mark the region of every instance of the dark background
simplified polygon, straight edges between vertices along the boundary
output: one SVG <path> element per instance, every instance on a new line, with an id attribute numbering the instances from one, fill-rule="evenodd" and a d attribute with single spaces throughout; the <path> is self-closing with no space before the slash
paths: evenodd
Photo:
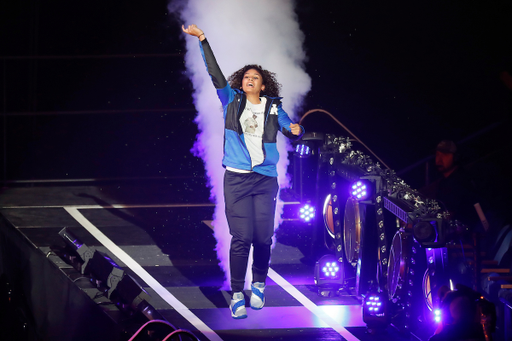
<path id="1" fill-rule="evenodd" d="M 2 1 L 0 9 L 0 43 L 2 115 L 2 181 L 7 184 L 22 180 L 61 179 L 152 178 L 190 176 L 204 177 L 203 162 L 190 153 L 198 129 L 193 121 L 195 114 L 191 96 L 192 87 L 184 67 L 184 41 L 180 29 L 181 22 L 167 12 L 167 1 L 117 0 L 83 2 L 56 0 Z M 329 111 L 407 181 L 417 188 L 425 184 L 425 158 L 431 156 L 437 143 L 446 138 L 459 142 L 467 163 L 491 165 L 508 177 L 510 162 L 510 116 L 512 109 L 512 91 L 501 78 L 512 73 L 512 2 L 508 0 L 484 1 L 355 1 L 297 0 L 296 10 L 301 28 L 305 35 L 306 70 L 312 79 L 312 89 L 305 99 L 303 112 L 318 108 Z M 303 120 L 306 130 L 348 135 L 325 114 L 316 113 Z"/>

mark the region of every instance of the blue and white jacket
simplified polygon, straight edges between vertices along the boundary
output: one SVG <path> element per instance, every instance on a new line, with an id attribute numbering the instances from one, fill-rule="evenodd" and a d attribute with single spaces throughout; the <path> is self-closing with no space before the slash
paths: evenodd
<path id="1" fill-rule="evenodd" d="M 253 171 L 268 176 L 277 177 L 276 165 L 279 159 L 279 155 L 276 144 L 277 132 L 280 131 L 287 137 L 294 140 L 300 139 L 304 133 L 304 129 L 301 125 L 302 132 L 299 136 L 293 135 L 288 126 L 293 123 L 282 108 L 280 97 L 272 97 L 266 96 L 265 117 L 264 132 L 262 138 L 262 145 L 264 160 L 261 164 L 252 167 L 250 155 L 245 143 L 243 131 L 240 121 L 240 117 L 246 105 L 247 98 L 243 91 L 236 89 L 232 89 L 222 73 L 218 65 L 207 39 L 203 39 L 200 43 L 201 52 L 209 74 L 217 91 L 218 96 L 222 104 L 225 124 L 224 141 L 224 149 L 223 166 L 231 167 L 243 170 Z"/>

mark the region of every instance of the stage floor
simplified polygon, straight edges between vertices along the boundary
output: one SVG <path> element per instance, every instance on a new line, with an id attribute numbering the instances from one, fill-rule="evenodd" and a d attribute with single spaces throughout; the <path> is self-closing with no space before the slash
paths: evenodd
<path id="1" fill-rule="evenodd" d="M 313 265 L 302 261 L 307 252 L 307 226 L 293 220 L 284 222 L 276 234 L 276 244 L 273 251 L 266 291 L 266 307 L 258 312 L 248 308 L 248 319 L 232 320 L 229 311 L 229 292 L 220 289 L 225 279 L 215 252 L 216 243 L 210 224 L 214 208 L 208 199 L 209 192 L 202 181 L 191 177 L 166 181 L 128 182 L 89 185 L 61 184 L 3 188 L 0 197 L 0 214 L 43 255 L 59 266 L 61 271 L 69 274 L 70 267 L 49 251 L 56 245 L 64 245 L 58 233 L 65 226 L 87 245 L 107 254 L 128 273 L 133 276 L 150 295 L 149 303 L 168 321 L 180 328 L 190 330 L 201 340 L 371 340 L 410 340 L 390 327 L 378 335 L 368 334 L 361 313 L 360 301 L 353 294 L 346 292 L 335 298 L 318 297 L 313 275 Z"/>

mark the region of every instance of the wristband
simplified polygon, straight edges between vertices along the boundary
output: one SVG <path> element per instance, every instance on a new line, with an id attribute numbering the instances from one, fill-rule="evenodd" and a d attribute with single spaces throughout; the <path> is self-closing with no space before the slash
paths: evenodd
<path id="1" fill-rule="evenodd" d="M 200 38 L 201 36 L 202 35 L 204 35 L 204 33 L 203 33 L 200 35 L 197 37 Z"/>

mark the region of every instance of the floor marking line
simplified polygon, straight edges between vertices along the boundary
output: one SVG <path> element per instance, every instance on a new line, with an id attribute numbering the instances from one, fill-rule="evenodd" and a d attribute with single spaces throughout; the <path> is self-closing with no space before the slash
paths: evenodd
<path id="1" fill-rule="evenodd" d="M 110 209 L 133 208 L 163 208 L 186 207 L 213 207 L 216 205 L 212 203 L 205 203 L 201 204 L 146 204 L 132 204 L 134 205 L 126 204 L 98 205 L 47 205 L 25 206 L 4 206 L 0 207 L 0 209 L 12 209 L 35 208 L 64 208 L 87 209 Z"/>
<path id="2" fill-rule="evenodd" d="M 344 338 L 348 341 L 360 341 L 352 334 L 345 328 L 342 326 L 315 304 L 304 295 L 299 290 L 271 268 L 269 268 L 268 275 L 274 282 L 280 286 L 305 307 L 323 321 L 331 328 L 337 332 Z"/>
<path id="3" fill-rule="evenodd" d="M 101 231 L 79 212 L 77 208 L 68 207 L 64 207 L 65 210 L 111 252 L 117 257 L 129 268 L 135 273 L 164 300 L 210 340 L 215 341 L 222 341 L 222 339 L 210 328 L 164 287 L 130 256 L 106 236 Z"/>
<path id="4" fill-rule="evenodd" d="M 96 204 L 88 205 L 36 205 L 32 206 L 28 205 L 24 206 L 0 206 L 0 209 L 9 209 L 40 208 L 65 208 L 88 209 L 111 209 L 134 208 L 167 208 L 190 207 L 214 207 L 217 205 L 213 203 L 180 203 L 176 204 L 123 204 L 101 205 Z M 290 205 L 299 204 L 299 202 L 284 202 L 284 205 Z"/>

